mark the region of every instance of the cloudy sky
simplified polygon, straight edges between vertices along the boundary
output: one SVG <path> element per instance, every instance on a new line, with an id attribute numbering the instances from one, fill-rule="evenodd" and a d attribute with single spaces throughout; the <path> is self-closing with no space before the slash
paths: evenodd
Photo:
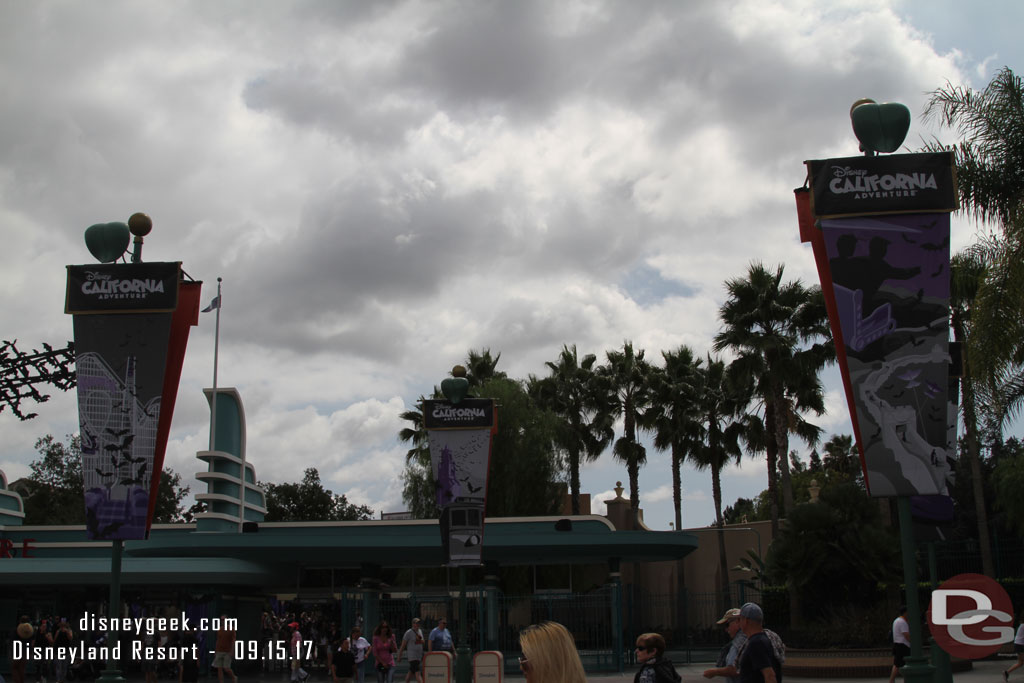
<path id="1" fill-rule="evenodd" d="M 238 387 L 246 403 L 249 457 L 262 481 L 297 481 L 305 467 L 316 465 L 330 488 L 379 511 L 401 511 L 399 415 L 473 348 L 501 352 L 501 368 L 517 377 L 540 373 L 566 343 L 600 356 L 629 339 L 653 357 L 684 342 L 703 354 L 717 329 L 724 279 L 741 275 L 751 260 L 785 264 L 788 277 L 817 281 L 810 249 L 799 244 L 791 189 L 804 182 L 804 159 L 858 154 L 847 111 L 858 97 L 906 103 L 915 115 L 908 148 L 942 133 L 920 118 L 928 93 L 947 82 L 982 87 L 1001 66 L 1020 67 L 1021 4 L 882 0 L 768 2 L 457 1 L 451 2 L 73 2 L 0 0 L 0 339 L 17 339 L 22 351 L 71 339 L 71 319 L 63 314 L 66 264 L 93 262 L 81 239 L 85 227 L 145 211 L 155 220 L 143 259 L 181 261 L 189 275 L 204 281 L 204 305 L 224 278 L 219 385 Z M 200 389 L 213 383 L 214 313 L 192 331 L 166 461 L 191 483 L 208 438 L 208 409 Z M 56 395 L 27 423 L 0 412 L 0 466 L 11 480 L 27 474 L 37 437 L 78 430 L 74 394 Z M 651 451 L 639 485 L 647 523 L 663 530 L 672 519 L 668 456 Z M 713 520 L 709 473 L 685 471 L 684 526 L 704 526 Z M 725 503 L 765 488 L 764 460 L 753 458 L 723 476 Z M 626 470 L 607 455 L 583 471 L 583 489 L 602 501 Z M 828 373 L 829 413 L 818 421 L 830 434 L 851 431 L 835 371 Z M 974 225 L 955 221 L 954 249 L 971 241 Z"/>

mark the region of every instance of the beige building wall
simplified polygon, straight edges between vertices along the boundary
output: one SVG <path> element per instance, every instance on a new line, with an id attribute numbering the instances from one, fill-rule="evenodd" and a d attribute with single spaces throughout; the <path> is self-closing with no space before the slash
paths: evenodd
<path id="1" fill-rule="evenodd" d="M 698 538 L 698 548 L 681 561 L 622 563 L 622 578 L 624 596 L 629 596 L 635 623 L 654 628 L 668 636 L 675 629 L 685 627 L 713 627 L 722 612 L 715 595 L 721 583 L 717 527 L 682 529 Z M 728 525 L 723 528 L 730 583 L 749 578 L 749 573 L 733 569 L 751 550 L 763 558 L 772 539 L 770 521 Z M 616 498 L 607 501 L 607 518 L 619 530 L 648 529 L 643 523 L 642 508 L 636 525 L 627 498 L 623 498 L 621 483 L 617 483 Z M 651 533 L 678 533 L 674 531 L 655 531 Z M 683 623 L 683 611 L 687 624 Z M 684 604 L 683 595 L 688 597 Z"/>

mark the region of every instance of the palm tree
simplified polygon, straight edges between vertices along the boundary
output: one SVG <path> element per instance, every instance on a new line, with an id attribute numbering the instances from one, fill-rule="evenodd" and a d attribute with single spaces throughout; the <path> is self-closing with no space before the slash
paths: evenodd
<path id="1" fill-rule="evenodd" d="M 414 462 L 430 468 L 430 458 L 428 434 L 423 421 L 422 405 L 425 398 L 421 395 L 411 409 L 404 411 L 399 414 L 400 419 L 411 423 L 399 431 L 398 436 L 399 442 L 411 445 L 406 454 L 406 463 Z M 432 396 L 437 399 L 441 396 L 439 388 L 435 386 Z"/>
<path id="2" fill-rule="evenodd" d="M 970 215 L 980 222 L 995 222 L 1006 235 L 1024 230 L 1024 176 L 1020 173 L 1024 165 L 1024 81 L 1005 66 L 981 92 L 966 87 L 948 85 L 933 92 L 925 113 L 926 118 L 939 119 L 940 123 L 955 129 L 964 138 L 953 148 L 957 171 L 957 182 L 962 203 Z M 933 150 L 946 149 L 934 142 L 926 148 Z"/>
<path id="3" fill-rule="evenodd" d="M 963 397 L 962 406 L 965 439 L 978 527 L 978 538 L 980 547 L 983 573 L 987 576 L 994 577 L 994 568 L 989 535 L 981 465 L 981 435 L 979 412 L 986 405 L 991 405 L 987 399 L 985 388 L 992 386 L 977 375 L 974 363 L 977 351 L 972 346 L 975 328 L 972 317 L 979 290 L 983 287 L 988 271 L 984 250 L 978 249 L 969 249 L 953 256 L 951 266 L 950 320 L 954 340 L 961 343 L 962 352 L 961 387 Z"/>
<path id="4" fill-rule="evenodd" d="M 659 451 L 670 450 L 672 459 L 673 497 L 675 512 L 675 529 L 682 530 L 681 495 L 681 465 L 698 446 L 701 438 L 700 427 L 697 417 L 700 381 L 698 370 L 703 360 L 694 357 L 692 350 L 684 344 L 674 351 L 662 352 L 664 368 L 652 368 L 651 384 L 652 388 L 652 406 L 644 418 L 655 434 L 654 445 Z"/>
<path id="5" fill-rule="evenodd" d="M 484 348 L 479 351 L 469 350 L 466 363 L 467 373 L 467 379 L 471 388 L 475 388 L 494 378 L 507 378 L 507 373 L 495 370 L 501 356 L 500 351 L 496 356 L 492 356 L 489 348 Z"/>
<path id="6" fill-rule="evenodd" d="M 613 439 L 613 418 L 598 388 L 594 368 L 597 359 L 594 354 L 587 354 L 580 360 L 575 344 L 571 347 L 564 345 L 557 361 L 545 363 L 550 373 L 548 377 L 539 380 L 530 376 L 529 392 L 541 406 L 550 410 L 560 419 L 556 437 L 557 446 L 568 455 L 572 515 L 580 515 L 580 467 L 582 462 L 591 462 L 597 459 Z"/>
<path id="7" fill-rule="evenodd" d="M 704 442 L 690 456 L 697 470 L 710 469 L 712 476 L 712 489 L 718 533 L 721 590 L 720 594 L 723 604 L 729 601 L 730 588 L 729 571 L 725 546 L 724 522 L 722 509 L 721 472 L 730 461 L 739 462 L 742 453 L 738 442 L 743 433 L 743 410 L 747 403 L 746 393 L 731 381 L 724 361 L 708 355 L 704 367 L 697 370 L 700 376 L 700 391 L 698 403 L 698 413 Z"/>
<path id="8" fill-rule="evenodd" d="M 994 576 L 983 497 L 980 461 L 981 442 L 979 409 L 986 405 L 993 409 L 987 420 L 994 427 L 997 441 L 1006 419 L 1018 412 L 1024 400 L 1024 342 L 1024 321 L 1019 311 L 1024 307 L 1024 173 L 1024 81 L 1007 67 L 1000 70 L 982 91 L 948 85 L 933 92 L 924 115 L 956 130 L 963 138 L 953 147 L 961 205 L 979 223 L 992 223 L 998 228 L 986 241 L 955 257 L 952 264 L 951 321 L 954 338 L 964 343 L 962 387 L 965 434 L 971 470 L 984 574 Z M 932 151 L 946 148 L 936 141 L 926 147 Z"/>
<path id="9" fill-rule="evenodd" d="M 833 435 L 823 446 L 822 468 L 850 478 L 852 480 L 857 480 L 861 470 L 858 451 L 851 435 L 846 434 L 842 435 Z"/>
<path id="10" fill-rule="evenodd" d="M 948 85 L 933 92 L 924 115 L 954 129 L 963 137 L 953 148 L 961 203 L 968 214 L 980 223 L 993 223 L 999 230 L 974 248 L 970 259 L 981 258 L 985 267 L 984 277 L 977 281 L 971 300 L 971 325 L 980 333 L 971 335 L 968 344 L 972 363 L 971 372 L 978 383 L 991 385 L 996 391 L 996 426 L 1001 430 L 1007 418 L 1014 416 L 1024 402 L 1024 341 L 1024 318 L 1019 314 L 1024 305 L 1024 172 L 1024 81 L 1004 66 L 982 91 Z M 925 148 L 931 151 L 946 149 L 935 141 Z"/>
<path id="11" fill-rule="evenodd" d="M 398 432 L 398 441 L 411 445 L 406 454 L 406 466 L 402 476 L 403 482 L 403 499 L 416 518 L 429 519 L 439 517 L 432 493 L 434 486 L 434 478 L 431 462 L 428 433 L 424 426 L 422 408 L 424 398 L 421 394 L 414 407 L 399 414 L 400 419 L 410 423 Z M 432 398 L 442 397 L 439 388 L 435 385 Z"/>
<path id="12" fill-rule="evenodd" d="M 644 359 L 644 350 L 635 352 L 632 343 L 627 341 L 620 350 L 606 352 L 607 364 L 599 367 L 598 376 L 612 414 L 623 418 L 623 436 L 616 440 L 613 449 L 614 458 L 626 464 L 630 487 L 630 500 L 635 524 L 639 518 L 639 487 L 638 480 L 640 467 L 646 463 L 646 450 L 637 437 L 638 429 L 643 427 L 644 421 L 643 415 L 650 403 L 649 365 Z"/>
<path id="13" fill-rule="evenodd" d="M 817 378 L 819 371 L 833 356 L 823 298 L 819 287 L 805 287 L 800 280 L 783 283 L 784 266 L 780 264 L 771 271 L 758 261 L 750 264 L 746 277 L 727 280 L 726 285 L 729 296 L 719 311 L 724 327 L 715 337 L 714 348 L 717 352 L 727 348 L 738 354 L 730 371 L 747 377 L 764 404 L 765 426 L 774 443 L 774 449 L 768 449 L 769 488 L 773 506 L 773 534 L 778 529 L 778 514 L 774 501 L 776 497 L 773 474 L 778 461 L 782 489 L 783 513 L 793 508 L 793 494 L 788 461 L 789 435 L 798 415 L 801 403 L 823 408 L 822 390 Z"/>

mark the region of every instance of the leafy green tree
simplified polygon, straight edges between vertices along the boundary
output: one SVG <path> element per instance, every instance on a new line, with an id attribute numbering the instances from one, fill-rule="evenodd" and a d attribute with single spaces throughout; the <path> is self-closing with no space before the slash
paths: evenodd
<path id="1" fill-rule="evenodd" d="M 542 379 L 530 378 L 529 392 L 541 406 L 551 411 L 558 419 L 555 440 L 560 450 L 567 455 L 572 515 L 580 514 L 580 468 L 582 463 L 595 461 L 613 439 L 612 418 L 594 374 L 595 354 L 587 354 L 580 360 L 576 346 L 565 345 L 556 362 L 545 362 L 550 375 Z"/>
<path id="2" fill-rule="evenodd" d="M 278 484 L 259 482 L 265 491 L 267 512 L 264 521 L 271 522 L 316 521 L 354 521 L 370 519 L 373 515 L 373 510 L 365 506 L 351 504 L 344 495 L 335 494 L 330 490 L 324 488 L 317 468 L 306 468 L 302 482 Z"/>
<path id="3" fill-rule="evenodd" d="M 691 460 L 698 470 L 710 469 L 712 477 L 712 489 L 718 538 L 721 588 L 719 593 L 723 600 L 728 601 L 730 583 L 725 544 L 724 521 L 722 507 L 721 472 L 730 461 L 739 462 L 742 452 L 739 443 L 743 430 L 743 411 L 747 403 L 747 397 L 741 388 L 731 382 L 724 362 L 709 355 L 703 367 L 698 370 L 700 378 L 698 409 L 698 419 L 701 423 L 702 445 L 692 453 Z"/>
<path id="4" fill-rule="evenodd" d="M 440 519 L 440 511 L 436 503 L 435 479 L 431 467 L 428 454 L 425 465 L 421 460 L 407 460 L 406 466 L 401 475 L 403 483 L 402 497 L 408 510 L 414 519 Z"/>
<path id="5" fill-rule="evenodd" d="M 723 520 L 725 524 L 729 525 L 755 521 L 755 507 L 754 500 L 742 497 L 738 497 L 732 506 L 727 506 L 723 511 Z"/>
<path id="6" fill-rule="evenodd" d="M 859 455 L 851 435 L 832 435 L 824 445 L 824 458 L 817 457 L 817 466 L 814 465 L 817 451 L 812 450 L 810 461 L 811 465 L 805 468 L 795 453 L 791 451 L 792 482 L 795 502 L 797 505 L 811 501 L 810 490 L 811 486 L 816 484 L 820 492 L 837 485 L 853 483 L 863 488 L 863 478 L 859 461 Z M 748 522 L 769 520 L 771 516 L 771 499 L 769 490 L 765 489 L 752 499 L 740 498 L 722 514 L 727 524 L 738 523 L 744 515 Z"/>
<path id="7" fill-rule="evenodd" d="M 730 349 L 738 355 L 733 365 L 734 371 L 748 378 L 764 404 L 766 429 L 775 448 L 768 450 L 769 489 L 775 490 L 775 468 L 780 465 L 783 508 L 784 513 L 793 506 L 793 498 L 788 459 L 790 433 L 803 409 L 809 408 L 820 415 L 824 411 L 823 392 L 818 376 L 822 367 L 834 358 L 823 298 L 819 287 L 806 287 L 799 281 L 783 282 L 784 265 L 779 265 L 772 270 L 756 262 L 750 264 L 746 277 L 727 280 L 726 287 L 729 296 L 719 309 L 723 328 L 714 338 L 715 351 Z M 778 530 L 777 515 L 773 514 L 773 534 Z M 812 430 L 806 433 L 812 441 L 816 440 Z"/>
<path id="8" fill-rule="evenodd" d="M 190 487 L 181 485 L 181 475 L 169 468 L 165 467 L 162 472 L 158 486 L 153 522 L 158 523 L 194 522 L 194 514 L 190 508 L 186 509 L 184 504 L 190 491 Z"/>
<path id="9" fill-rule="evenodd" d="M 498 406 L 498 433 L 493 437 L 486 514 L 491 517 L 552 514 L 559 508 L 560 496 L 557 480 L 562 466 L 556 447 L 557 419 L 554 414 L 541 408 L 531 397 L 523 384 L 496 370 L 497 359 L 486 349 L 481 352 L 470 351 L 466 368 L 473 395 L 483 398 L 494 398 Z M 403 473 L 403 500 L 414 517 L 420 519 L 438 519 L 439 513 L 435 500 L 435 484 L 426 432 L 422 425 L 422 416 L 418 407 L 400 415 L 411 424 L 399 432 L 399 439 L 414 446 L 407 453 L 406 467 Z"/>
<path id="10" fill-rule="evenodd" d="M 983 375 L 978 376 L 974 361 L 983 352 L 973 347 L 972 341 L 987 332 L 975 333 L 974 314 L 979 290 L 983 288 L 988 272 L 988 265 L 984 250 L 968 249 L 952 257 L 951 264 L 950 322 L 954 340 L 962 344 L 962 355 L 960 387 L 962 394 L 961 408 L 964 422 L 964 438 L 974 501 L 974 512 L 977 522 L 977 531 L 982 561 L 982 570 L 985 575 L 994 577 L 994 565 L 992 555 L 982 469 L 982 443 L 983 439 L 980 413 L 990 404 L 988 388 L 992 388 L 992 381 L 986 382 Z"/>
<path id="11" fill-rule="evenodd" d="M 49 434 L 37 440 L 35 447 L 41 457 L 30 464 L 31 473 L 24 484 L 25 490 L 25 524 L 44 524 L 65 525 L 85 523 L 85 512 L 80 444 L 79 435 L 69 435 L 65 444 Z M 192 521 L 192 513 L 184 508 L 184 503 L 190 491 L 189 487 L 181 485 L 181 476 L 170 468 L 164 467 L 159 484 L 153 522 L 158 523 Z"/>
<path id="12" fill-rule="evenodd" d="M 819 502 L 797 505 L 788 516 L 787 523 L 770 547 L 767 560 L 770 575 L 786 582 L 805 608 L 815 606 L 806 613 L 820 614 L 833 607 L 854 603 L 873 593 L 878 582 L 898 581 L 900 576 L 899 540 L 891 528 L 882 525 L 878 505 L 864 490 L 852 483 L 845 483 L 822 490 Z"/>
<path id="13" fill-rule="evenodd" d="M 78 435 L 68 435 L 66 443 L 57 440 L 50 434 L 37 440 L 35 447 L 41 457 L 30 464 L 31 473 L 27 479 L 27 495 L 23 495 L 25 507 L 25 524 L 47 524 L 64 525 L 85 523 L 84 501 L 80 439 Z"/>
<path id="14" fill-rule="evenodd" d="M 651 405 L 650 366 L 644 359 L 644 350 L 634 351 L 632 343 L 627 341 L 620 350 L 606 352 L 607 363 L 599 368 L 599 375 L 603 380 L 603 387 L 613 414 L 623 418 L 623 435 L 614 442 L 613 457 L 626 465 L 630 489 L 630 500 L 634 523 L 639 519 L 639 470 L 646 462 L 646 450 L 638 438 L 638 430 L 644 426 L 644 413 Z"/>
<path id="15" fill-rule="evenodd" d="M 401 476 L 403 483 L 403 498 L 414 517 L 418 519 L 437 519 L 440 515 L 433 496 L 434 481 L 431 471 L 431 463 L 427 431 L 424 426 L 422 411 L 423 398 L 422 394 L 412 409 L 401 412 L 399 418 L 409 423 L 398 432 L 399 442 L 410 444 L 410 448 L 406 453 L 406 467 Z M 442 397 L 439 388 L 435 385 L 432 398 Z"/>
<path id="16" fill-rule="evenodd" d="M 812 472 L 817 472 L 821 470 L 823 466 L 822 461 L 820 455 L 816 449 L 812 449 L 809 458 L 809 464 L 808 469 Z"/>
<path id="17" fill-rule="evenodd" d="M 522 382 L 502 377 L 495 377 L 480 386 L 480 397 L 496 399 L 498 406 L 498 431 L 493 440 L 489 475 L 486 514 L 490 517 L 556 514 L 561 502 L 561 490 L 557 482 L 565 468 L 556 447 L 560 420 L 551 412 L 543 409 L 531 398 Z"/>
<path id="18" fill-rule="evenodd" d="M 682 464 L 701 443 L 701 425 L 698 419 L 698 409 L 700 385 L 699 367 L 702 362 L 700 358 L 694 358 L 693 351 L 683 344 L 676 350 L 662 353 L 664 368 L 653 367 L 651 372 L 652 406 L 644 417 L 655 433 L 654 444 L 659 451 L 671 450 L 672 464 L 673 498 L 676 529 L 682 529 L 681 496 L 682 491 L 681 472 Z"/>
<path id="19" fill-rule="evenodd" d="M 961 206 L 975 220 L 995 226 L 996 230 L 986 239 L 954 257 L 952 272 L 951 321 L 955 338 L 964 343 L 962 402 L 966 440 L 984 574 L 994 576 L 983 490 L 981 454 L 983 425 L 992 430 L 993 441 L 1001 441 L 1001 430 L 1009 419 L 1017 415 L 1024 402 L 1024 318 L 1019 314 L 1024 306 L 1024 172 L 1024 81 L 1007 67 L 998 71 L 984 90 L 948 85 L 933 92 L 925 115 L 957 131 L 962 138 L 953 148 Z M 935 151 L 945 147 L 936 141 L 926 148 Z"/>
<path id="20" fill-rule="evenodd" d="M 992 479 L 995 490 L 995 506 L 1002 511 L 1005 517 L 1006 526 L 1021 537 L 1024 537 L 1024 497 L 1020 496 L 1024 488 L 1024 448 L 1017 438 L 1011 438 L 1004 447 L 1004 451 L 995 466 Z"/>

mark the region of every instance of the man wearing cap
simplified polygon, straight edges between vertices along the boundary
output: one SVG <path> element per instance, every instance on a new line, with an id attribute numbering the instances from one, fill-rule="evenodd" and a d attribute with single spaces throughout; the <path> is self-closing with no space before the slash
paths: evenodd
<path id="1" fill-rule="evenodd" d="M 724 626 L 731 639 L 721 650 L 715 668 L 708 669 L 703 672 L 703 676 L 708 679 L 718 676 L 724 677 L 731 683 L 739 683 L 739 674 L 737 666 L 737 661 L 739 654 L 747 640 L 746 634 L 740 629 L 739 624 L 740 609 L 732 608 L 727 611 L 717 623 Z"/>
<path id="2" fill-rule="evenodd" d="M 397 661 L 401 662 L 402 654 L 408 646 L 408 655 L 409 669 L 405 679 L 405 683 L 409 683 L 411 678 L 419 683 L 423 683 L 420 668 L 423 654 L 424 640 L 424 636 L 420 624 L 420 620 L 418 617 L 412 619 L 411 627 L 405 632 L 400 648 L 397 655 Z"/>
<path id="3" fill-rule="evenodd" d="M 776 652 L 775 646 L 763 628 L 764 615 L 762 609 L 755 603 L 749 602 L 741 606 L 738 621 L 739 627 L 746 635 L 748 640 L 740 656 L 739 667 L 739 683 L 782 683 L 782 662 Z"/>

